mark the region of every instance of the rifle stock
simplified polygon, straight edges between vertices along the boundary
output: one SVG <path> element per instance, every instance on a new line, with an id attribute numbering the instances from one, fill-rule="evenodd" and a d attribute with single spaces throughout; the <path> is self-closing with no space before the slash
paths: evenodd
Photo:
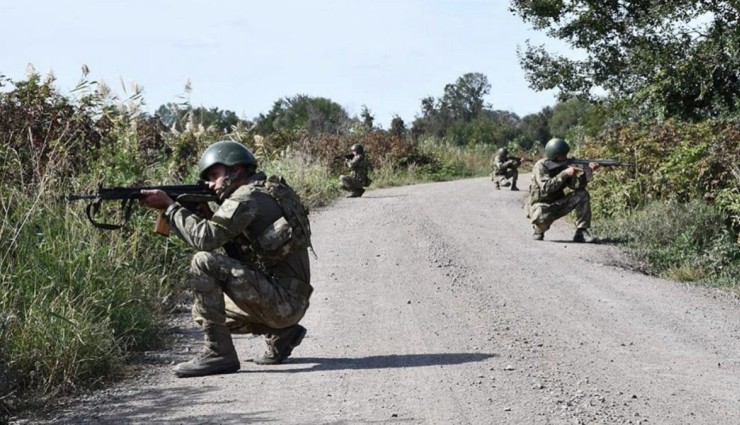
<path id="1" fill-rule="evenodd" d="M 135 201 L 143 198 L 141 190 L 162 190 L 173 199 L 183 204 L 194 205 L 218 200 L 216 193 L 203 184 L 194 185 L 179 185 L 124 187 L 112 187 L 106 188 L 101 185 L 96 193 L 90 194 L 68 194 L 64 196 L 67 201 L 90 200 L 90 202 L 86 207 L 86 214 L 88 219 L 95 227 L 106 230 L 117 230 L 126 225 L 129 220 Z M 121 215 L 120 221 L 116 223 L 101 222 L 97 220 L 103 201 L 121 201 L 120 211 Z M 155 227 L 156 232 L 165 235 L 169 234 L 169 229 L 161 212 Z"/>

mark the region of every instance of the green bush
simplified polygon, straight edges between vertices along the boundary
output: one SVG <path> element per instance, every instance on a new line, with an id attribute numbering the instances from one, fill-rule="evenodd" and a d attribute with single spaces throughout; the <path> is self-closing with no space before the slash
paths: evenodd
<path id="1" fill-rule="evenodd" d="M 648 272 L 671 279 L 682 281 L 694 281 L 737 288 L 738 283 L 736 277 L 740 271 L 740 246 L 735 241 L 737 236 L 725 223 L 725 218 L 719 209 L 700 201 L 695 200 L 687 203 L 672 202 L 668 203 L 653 202 L 636 212 L 616 219 L 609 220 L 600 225 L 601 231 L 615 238 L 624 240 L 630 252 L 636 259 L 644 264 Z"/>

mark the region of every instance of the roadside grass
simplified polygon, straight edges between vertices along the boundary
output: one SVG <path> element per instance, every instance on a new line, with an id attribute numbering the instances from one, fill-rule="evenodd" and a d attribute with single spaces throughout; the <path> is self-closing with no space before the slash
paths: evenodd
<path id="1" fill-rule="evenodd" d="M 728 288 L 740 292 L 740 283 L 737 278 L 740 274 L 740 246 L 737 242 L 737 235 L 733 234 L 726 222 L 726 218 L 718 208 L 697 200 L 686 203 L 670 203 L 652 202 L 643 208 L 628 215 L 605 220 L 599 227 L 600 233 L 612 238 L 623 241 L 628 253 L 634 258 L 647 266 L 646 272 L 671 280 Z"/>
<path id="2" fill-rule="evenodd" d="M 485 176 L 491 172 L 491 159 L 495 149 L 489 146 L 459 146 L 431 141 L 423 141 L 418 146 L 419 151 L 427 161 L 412 163 L 402 167 L 391 163 L 384 163 L 370 175 L 373 181 L 373 187 L 389 187 L 430 182 L 446 181 L 456 179 Z"/>
<path id="3" fill-rule="evenodd" d="M 134 217 L 131 229 L 115 232 L 100 231 L 90 225 L 77 205 L 68 205 L 61 201 L 58 191 L 47 188 L 36 192 L 4 188 L 0 198 L 0 210 L 3 216 L 0 232 L 3 248 L 0 259 L 0 415 L 49 406 L 59 396 L 81 389 L 93 387 L 118 376 L 128 356 L 160 345 L 163 340 L 160 331 L 161 316 L 164 312 L 160 300 L 173 290 L 172 285 L 179 281 L 182 250 L 168 242 L 153 241 L 150 217 Z M 151 253 L 155 244 L 159 248 L 156 256 Z"/>

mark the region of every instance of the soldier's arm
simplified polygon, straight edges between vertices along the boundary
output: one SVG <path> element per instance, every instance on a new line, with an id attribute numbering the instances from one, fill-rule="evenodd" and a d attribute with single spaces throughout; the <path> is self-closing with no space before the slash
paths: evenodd
<path id="1" fill-rule="evenodd" d="M 551 178 L 544 164 L 538 162 L 532 171 L 535 177 L 535 181 L 539 187 L 541 192 L 547 194 L 558 192 L 560 190 L 566 185 L 569 178 L 567 171 L 567 169 L 560 172 Z"/>
<path id="2" fill-rule="evenodd" d="M 173 232 L 179 237 L 195 249 L 201 251 L 211 251 L 221 247 L 246 230 L 247 226 L 255 219 L 255 209 L 250 207 L 250 202 L 242 202 L 227 198 L 209 220 L 202 218 L 176 203 L 170 206 L 165 212 L 165 216 Z"/>

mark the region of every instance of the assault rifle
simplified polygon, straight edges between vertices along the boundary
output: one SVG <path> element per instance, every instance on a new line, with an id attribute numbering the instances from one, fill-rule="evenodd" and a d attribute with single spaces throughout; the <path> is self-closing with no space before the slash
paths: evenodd
<path id="1" fill-rule="evenodd" d="M 95 227 L 106 230 L 115 230 L 125 226 L 131 215 L 134 201 L 144 198 L 140 191 L 158 189 L 163 191 L 174 200 L 189 208 L 194 208 L 197 204 L 210 202 L 218 199 L 215 193 L 204 184 L 197 184 L 193 185 L 174 185 L 130 187 L 112 187 L 106 188 L 100 185 L 96 194 L 68 194 L 64 196 L 67 201 L 90 200 L 86 208 L 86 216 Z M 122 219 L 117 223 L 107 223 L 97 220 L 103 201 L 116 201 L 121 200 L 120 212 Z M 159 233 L 166 234 L 160 227 L 165 223 L 158 220 L 155 230 Z"/>
<path id="2" fill-rule="evenodd" d="M 350 160 L 354 158 L 354 155 L 350 153 L 348 154 L 338 155 L 333 158 L 336 160 L 341 159 Z"/>
<path id="3" fill-rule="evenodd" d="M 595 163 L 602 167 L 621 166 L 635 166 L 631 163 L 626 163 L 616 159 L 583 159 L 569 158 L 564 161 L 559 162 L 551 160 L 547 160 L 543 163 L 549 171 L 553 171 L 557 169 L 564 169 L 568 167 L 574 167 L 582 169 L 588 167 L 590 163 Z"/>

